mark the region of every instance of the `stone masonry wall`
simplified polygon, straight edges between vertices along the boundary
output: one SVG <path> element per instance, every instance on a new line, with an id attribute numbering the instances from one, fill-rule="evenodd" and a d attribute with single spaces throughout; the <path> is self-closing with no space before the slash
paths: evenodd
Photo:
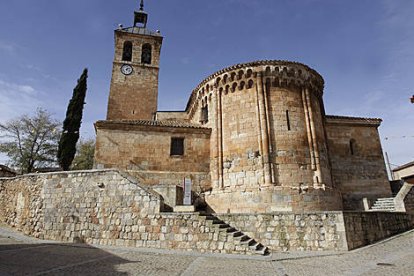
<path id="1" fill-rule="evenodd" d="M 244 233 L 255 239 L 275 251 L 287 251 L 291 250 L 295 251 L 336 250 L 346 250 L 347 246 L 342 212 L 323 212 L 295 213 L 288 212 L 284 213 L 256 214 L 220 214 L 216 216 L 238 229 L 243 229 Z"/>
<path id="2" fill-rule="evenodd" d="M 178 185 L 182 185 L 184 177 L 191 177 L 194 183 L 194 188 L 200 190 L 208 189 L 210 185 L 209 172 L 210 158 L 209 160 L 210 150 L 209 130 L 140 126 L 134 126 L 131 130 L 122 125 L 119 129 L 112 129 L 100 127 L 97 128 L 97 138 L 95 156 L 95 163 L 98 168 L 114 168 L 126 170 L 139 179 L 141 183 L 151 185 L 165 184 Z M 170 156 L 171 137 L 177 137 L 184 138 L 184 156 Z"/>
<path id="3" fill-rule="evenodd" d="M 244 244 L 236 237 L 207 217 L 196 213 L 183 214 L 162 212 L 163 201 L 161 197 L 151 190 L 138 184 L 135 179 L 114 170 L 103 170 L 99 171 L 87 171 L 40 174 L 0 179 L 0 220 L 29 235 L 40 238 L 71 242 L 85 242 L 91 244 L 173 249 L 228 253 L 254 254 L 248 244 Z M 262 214 L 219 214 L 215 216 L 274 251 L 301 250 L 346 250 L 365 245 L 412 228 L 408 215 L 402 213 L 348 212 L 311 212 L 303 213 L 281 212 Z"/>
<path id="4" fill-rule="evenodd" d="M 206 195 L 206 200 L 213 210 L 220 212 L 242 213 L 276 211 L 331 210 L 342 210 L 342 200 L 340 194 L 333 191 L 326 137 L 322 96 L 323 90 L 323 79 L 317 72 L 302 64 L 278 61 L 265 61 L 254 63 L 242 64 L 224 69 L 206 79 L 193 91 L 187 109 L 191 123 L 200 123 L 212 129 L 210 148 L 210 169 L 212 185 L 212 192 Z M 312 189 L 320 190 L 305 195 L 308 201 L 302 206 L 289 199 Z M 325 199 L 336 204 L 321 204 L 321 198 Z M 203 118 L 206 109 L 208 107 L 208 118 Z M 238 204 L 227 205 L 230 201 Z"/>
<path id="5" fill-rule="evenodd" d="M 414 228 L 414 221 L 410 220 L 410 216 L 404 213 L 386 212 L 324 212 L 292 213 L 249 214 L 219 214 L 216 216 L 228 223 L 232 226 L 242 230 L 248 235 L 264 245 L 268 246 L 272 251 L 287 251 L 291 250 L 295 251 L 334 250 L 351 250 L 363 246 L 368 245 L 391 236 Z"/>
<path id="6" fill-rule="evenodd" d="M 27 235 L 33 236 L 37 238 L 43 238 L 44 228 L 44 217 L 42 191 L 43 186 L 42 179 L 34 175 L 32 176 L 13 178 L 0 178 L 0 221 L 8 224 Z"/>
<path id="7" fill-rule="evenodd" d="M 115 52 L 112 72 L 112 76 L 109 99 L 108 101 L 107 120 L 133 119 L 152 120 L 157 110 L 159 64 L 162 41 L 162 36 L 139 35 L 119 30 L 115 32 Z M 146 43 L 150 44 L 152 48 L 152 59 L 151 64 L 141 64 L 142 45 Z M 133 43 L 132 56 L 132 61 L 122 61 L 122 55 L 125 40 Z M 132 66 L 133 70 L 130 75 L 124 75 L 121 71 L 121 67 L 125 64 Z"/>
<path id="8" fill-rule="evenodd" d="M 375 242 L 414 228 L 414 221 L 410 220 L 410 216 L 404 213 L 388 212 L 344 212 L 344 220 L 346 232 L 346 237 L 349 249 L 353 249 L 374 243 Z"/>
<path id="9" fill-rule="evenodd" d="M 1 220 L 23 232 L 40 238 L 72 241 L 76 239 L 82 239 L 114 235 L 120 231 L 118 225 L 130 223 L 134 218 L 151 214 L 159 213 L 163 204 L 161 197 L 148 189 L 140 186 L 126 176 L 114 171 L 90 171 L 86 172 L 56 173 L 30 175 L 8 179 L 2 179 L 0 183 L 0 208 Z"/>
<path id="10" fill-rule="evenodd" d="M 414 222 L 414 185 L 406 196 L 404 200 L 404 203 L 406 212 L 412 216 L 413 224 Z"/>
<path id="11" fill-rule="evenodd" d="M 253 254 L 248 246 L 243 246 L 224 230 L 219 228 L 204 216 L 193 214 L 160 213 L 163 202 L 161 197 L 152 191 L 137 184 L 135 180 L 128 176 L 111 170 L 29 175 L 16 178 L 0 179 L 0 221 L 4 222 L 29 235 L 44 239 L 48 239 L 69 242 L 85 242 L 91 244 L 190 250 L 195 250 L 203 252 L 211 252 Z"/>
<path id="12" fill-rule="evenodd" d="M 338 211 L 342 210 L 342 202 L 338 199 L 340 195 L 337 191 L 330 189 L 325 190 L 309 188 L 302 192 L 299 188 L 293 189 L 286 187 L 267 187 L 259 189 L 245 189 L 240 191 L 234 190 L 230 192 L 212 190 L 214 191 L 205 193 L 205 199 L 210 208 L 217 213 L 258 213 L 281 212 L 287 211 L 294 212 L 307 212 L 327 210 L 332 211 Z"/>
<path id="13" fill-rule="evenodd" d="M 363 210 L 362 198 L 366 198 L 374 200 L 381 197 L 391 197 L 391 189 L 387 177 L 377 125 L 358 124 L 344 120 L 342 123 L 338 122 L 334 122 L 327 120 L 327 131 L 329 148 L 332 165 L 332 173 L 335 186 L 339 188 L 343 197 L 345 210 Z M 350 149 L 350 141 L 354 139 L 353 155 Z"/>

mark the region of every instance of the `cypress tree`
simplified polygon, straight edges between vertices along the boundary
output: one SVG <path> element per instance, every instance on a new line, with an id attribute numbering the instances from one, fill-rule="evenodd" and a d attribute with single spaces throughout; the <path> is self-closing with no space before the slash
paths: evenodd
<path id="1" fill-rule="evenodd" d="M 79 132 L 81 124 L 83 112 L 83 108 L 85 103 L 85 99 L 87 88 L 87 84 L 88 70 L 85 68 L 73 91 L 73 96 L 69 103 L 66 114 L 66 117 L 63 124 L 63 131 L 59 142 L 58 153 L 57 155 L 59 164 L 63 170 L 67 171 L 70 167 L 74 158 L 76 151 L 76 144 L 79 138 Z"/>

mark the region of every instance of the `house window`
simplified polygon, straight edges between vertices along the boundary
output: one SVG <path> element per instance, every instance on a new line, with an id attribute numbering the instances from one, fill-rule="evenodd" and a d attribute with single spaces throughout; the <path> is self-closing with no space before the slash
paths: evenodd
<path id="1" fill-rule="evenodd" d="M 131 61 L 132 59 L 132 47 L 133 49 L 132 42 L 130 41 L 126 41 L 124 42 L 123 51 L 122 60 L 125 61 Z"/>
<path id="2" fill-rule="evenodd" d="M 141 63 L 146 64 L 151 64 L 152 62 L 152 48 L 150 44 L 145 44 L 142 46 Z"/>
<path id="3" fill-rule="evenodd" d="M 183 156 L 184 154 L 184 138 L 179 138 L 173 137 L 172 139 L 171 137 L 171 142 L 170 155 L 173 156 Z"/>

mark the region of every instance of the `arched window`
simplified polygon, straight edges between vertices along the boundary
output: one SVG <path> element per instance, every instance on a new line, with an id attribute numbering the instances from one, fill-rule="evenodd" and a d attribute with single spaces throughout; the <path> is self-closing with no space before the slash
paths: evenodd
<path id="1" fill-rule="evenodd" d="M 237 83 L 235 83 L 237 82 L 233 83 L 231 91 L 234 92 L 235 92 L 237 87 Z"/>
<path id="2" fill-rule="evenodd" d="M 151 64 L 152 62 L 152 48 L 150 44 L 145 44 L 142 46 L 141 63 L 146 64 Z"/>
<path id="3" fill-rule="evenodd" d="M 228 76 L 226 73 L 223 77 L 223 84 L 226 84 L 227 82 Z"/>
<path id="4" fill-rule="evenodd" d="M 254 84 L 253 80 L 249 80 L 248 85 L 247 89 L 248 87 L 248 89 L 252 88 Z"/>
<path id="5" fill-rule="evenodd" d="M 220 81 L 221 83 L 221 79 L 219 76 L 216 80 L 216 87 L 220 85 L 221 84 Z"/>
<path id="6" fill-rule="evenodd" d="M 204 124 L 208 122 L 209 119 L 207 97 L 205 97 L 205 98 L 202 102 L 201 114 L 200 123 Z"/>
<path id="7" fill-rule="evenodd" d="M 244 72 L 245 71 L 241 70 L 238 72 L 238 80 L 241 80 L 243 78 Z"/>
<path id="8" fill-rule="evenodd" d="M 126 41 L 124 42 L 123 51 L 122 60 L 125 61 L 131 61 L 132 59 L 132 50 L 133 46 L 131 41 Z"/>
<path id="9" fill-rule="evenodd" d="M 349 146 L 351 155 L 355 155 L 356 153 L 356 141 L 353 139 L 351 139 L 349 143 Z"/>

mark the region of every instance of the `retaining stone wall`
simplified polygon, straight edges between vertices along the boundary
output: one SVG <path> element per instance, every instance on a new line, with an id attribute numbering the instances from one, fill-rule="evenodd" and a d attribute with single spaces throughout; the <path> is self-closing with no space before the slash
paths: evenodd
<path id="1" fill-rule="evenodd" d="M 414 186 L 413 186 L 410 191 L 406 196 L 404 200 L 404 202 L 405 208 L 407 213 L 412 215 L 412 219 L 414 224 Z"/>
<path id="2" fill-rule="evenodd" d="M 14 178 L 0 178 L 0 221 L 5 222 L 28 235 L 41 238 L 72 242 L 84 242 L 93 244 L 191 250 L 209 252 L 252 254 L 248 246 L 242 244 L 225 229 L 221 229 L 210 220 L 196 213 L 186 214 L 162 213 L 163 201 L 161 197 L 151 190 L 136 183 L 135 179 L 114 170 L 92 171 L 30 175 Z M 276 251 L 299 250 L 344 250 L 356 248 L 407 230 L 414 226 L 405 213 L 357 212 L 332 212 L 299 213 L 285 212 L 261 214 L 218 214 L 218 218 L 236 228 L 270 249 Z"/>
<path id="3" fill-rule="evenodd" d="M 0 179 L 0 220 L 12 226 L 28 235 L 40 238 L 70 242 L 85 242 L 91 244 L 143 247 L 202 251 L 210 252 L 253 254 L 250 248 L 241 244 L 225 231 L 203 216 L 196 214 L 182 214 L 160 213 L 164 203 L 160 196 L 151 190 L 136 183 L 135 179 L 112 170 L 92 171 L 28 175 L 16 178 Z"/>
<path id="4" fill-rule="evenodd" d="M 414 228 L 414 221 L 410 221 L 410 216 L 404 213 L 390 212 L 344 212 L 344 220 L 348 245 L 349 249 L 353 249 L 374 243 L 375 242 L 409 230 Z"/>
<path id="5" fill-rule="evenodd" d="M 117 223 L 128 223 L 135 217 L 145 216 L 151 214 L 159 213 L 163 205 L 163 200 L 159 195 L 147 188 L 140 186 L 131 178 L 116 171 L 87 171 L 81 172 L 36 174 L 13 178 L 0 180 L 0 219 L 28 235 L 48 239 L 54 239 L 71 241 L 75 238 L 81 238 L 85 236 L 98 236 L 97 232 L 114 231 L 109 228 Z"/>
<path id="6" fill-rule="evenodd" d="M 404 213 L 388 212 L 311 212 L 307 213 L 281 213 L 259 214 L 223 214 L 217 215 L 218 217 L 232 226 L 243 230 L 243 232 L 274 251 L 286 251 L 290 250 L 297 251 L 334 250 L 350 250 L 373 243 L 399 233 L 402 233 L 414 228 L 414 221 L 410 221 L 410 216 Z"/>
<path id="7" fill-rule="evenodd" d="M 287 213 L 253 214 L 221 214 L 216 216 L 234 227 L 240 229 L 246 234 L 275 251 L 281 251 L 298 250 L 303 251 L 314 250 L 347 250 L 345 231 L 342 212 L 330 212 L 296 213 L 285 212 Z"/>

